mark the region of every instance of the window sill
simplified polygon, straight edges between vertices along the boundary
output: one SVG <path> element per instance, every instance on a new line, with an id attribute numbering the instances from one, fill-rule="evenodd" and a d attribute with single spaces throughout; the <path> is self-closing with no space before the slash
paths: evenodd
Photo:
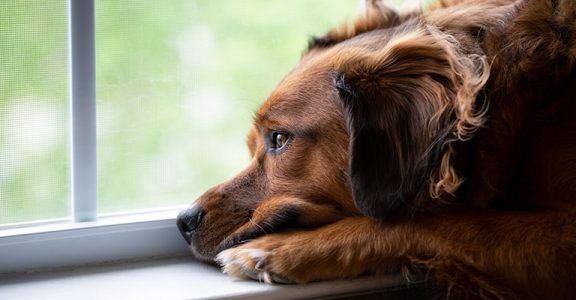
<path id="1" fill-rule="evenodd" d="M 399 288 L 406 288 L 406 282 L 399 276 L 392 276 L 381 278 L 361 278 L 353 280 L 316 283 L 304 286 L 292 285 L 270 285 L 249 281 L 234 281 L 222 274 L 217 268 L 197 262 L 189 257 L 182 257 L 131 263 L 87 267 L 63 271 L 22 274 L 15 277 L 0 279 L 0 299 L 155 299 L 308 299 L 326 298 L 335 299 L 335 295 L 352 299 L 366 299 L 367 293 L 377 293 L 378 297 L 393 295 Z"/>
<path id="2" fill-rule="evenodd" d="M 0 230 L 0 278 L 8 274 L 77 266 L 83 266 L 113 261 L 128 261 L 139 260 L 152 257 L 161 257 L 183 255 L 189 253 L 187 246 L 177 230 L 175 219 L 179 209 L 173 209 L 165 211 L 103 217 L 96 222 L 76 223 L 62 223 L 33 227 L 17 228 Z"/>
<path id="3" fill-rule="evenodd" d="M 215 267 L 200 263 L 192 259 L 187 246 L 177 230 L 174 218 L 179 210 L 101 218 L 98 222 L 80 223 L 64 223 L 34 227 L 6 229 L 0 232 L 0 299 L 166 299 L 345 299 L 380 299 L 384 294 L 387 299 L 423 298 L 426 292 L 417 286 L 409 288 L 400 275 L 381 278 L 361 278 L 353 280 L 317 283 L 304 286 L 292 285 L 270 285 L 249 281 L 234 281 L 224 275 Z"/>

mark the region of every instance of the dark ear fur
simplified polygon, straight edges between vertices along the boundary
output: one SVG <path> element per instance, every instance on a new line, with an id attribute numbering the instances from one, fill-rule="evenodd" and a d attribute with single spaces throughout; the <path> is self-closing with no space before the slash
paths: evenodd
<path id="1" fill-rule="evenodd" d="M 430 193 L 427 184 L 444 192 L 452 192 L 460 182 L 450 164 L 449 143 L 460 138 L 459 125 L 470 130 L 472 125 L 462 120 L 467 116 L 472 121 L 479 121 L 471 117 L 479 117 L 472 112 L 466 112 L 462 105 L 473 106 L 465 101 L 473 102 L 479 87 L 485 82 L 473 76 L 473 61 L 469 58 L 470 66 L 458 61 L 457 52 L 447 42 L 444 46 L 436 37 L 424 30 L 414 35 L 414 40 L 403 40 L 397 43 L 392 39 L 390 48 L 361 56 L 355 55 L 340 67 L 334 81 L 342 100 L 350 137 L 349 154 L 349 176 L 354 200 L 360 211 L 371 217 L 384 218 L 413 209 L 411 205 L 423 197 L 429 199 Z"/>
<path id="2" fill-rule="evenodd" d="M 349 173 L 353 196 L 356 204 L 363 213 L 371 217 L 384 218 L 391 216 L 406 206 L 422 188 L 434 165 L 438 160 L 443 145 L 447 137 L 445 133 L 440 135 L 429 145 L 422 144 L 420 140 L 427 140 L 425 131 L 426 123 L 415 118 L 417 106 L 406 97 L 391 94 L 385 95 L 387 91 L 379 88 L 377 83 L 362 84 L 358 82 L 346 83 L 345 76 L 341 76 L 336 82 L 345 108 L 345 115 L 350 136 L 349 155 Z"/>

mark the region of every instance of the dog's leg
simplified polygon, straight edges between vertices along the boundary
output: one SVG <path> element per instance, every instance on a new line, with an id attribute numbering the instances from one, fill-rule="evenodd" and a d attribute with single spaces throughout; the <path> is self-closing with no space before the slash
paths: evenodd
<path id="1" fill-rule="evenodd" d="M 407 261 L 415 268 L 426 267 L 437 280 L 445 280 L 444 291 L 467 290 L 473 294 L 491 297 L 509 297 L 500 286 L 508 286 L 518 295 L 529 298 L 563 298 L 576 297 L 576 291 L 571 284 L 576 271 L 576 221 L 571 213 L 547 213 L 459 212 L 403 222 L 383 222 L 365 217 L 348 218 L 315 230 L 273 234 L 261 237 L 238 247 L 227 250 L 217 255 L 224 271 L 233 277 L 257 279 L 268 282 L 288 282 L 303 283 L 314 281 L 356 277 L 365 274 L 382 274 L 399 271 Z"/>

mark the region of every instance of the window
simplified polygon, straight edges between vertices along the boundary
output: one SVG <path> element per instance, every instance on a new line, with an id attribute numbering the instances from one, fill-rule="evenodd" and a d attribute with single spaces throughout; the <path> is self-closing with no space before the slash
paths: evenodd
<path id="1" fill-rule="evenodd" d="M 173 0 L 168 2 L 140 0 L 64 0 L 42 1 L 15 0 L 0 2 L 0 254 L 0 273 L 167 255 L 189 253 L 173 222 L 177 210 L 190 203 L 205 190 L 239 171 L 250 160 L 245 144 L 253 113 L 283 76 L 296 64 L 310 36 L 324 32 L 356 12 L 358 1 L 256 0 Z"/>
<path id="2" fill-rule="evenodd" d="M 94 47 L 95 68 L 93 80 L 71 71 L 84 62 L 72 59 L 69 38 L 72 34 L 69 24 L 77 12 L 69 12 L 70 4 L 64 0 L 44 2 L 18 0 L 0 2 L 0 149 L 0 226 L 12 226 L 19 222 L 72 220 L 78 205 L 91 200 L 83 199 L 86 181 L 95 183 L 96 210 L 98 215 L 187 205 L 206 189 L 239 171 L 249 160 L 244 141 L 254 111 L 282 77 L 297 61 L 311 34 L 320 34 L 355 12 L 357 1 L 335 3 L 329 0 L 309 1 L 275 1 L 177 0 L 168 2 L 139 0 L 123 1 L 97 0 L 91 13 L 95 20 L 94 43 L 82 41 L 84 47 Z M 75 79 L 80 85 L 95 84 L 95 120 L 76 115 L 70 101 Z M 75 139 L 70 127 L 78 130 L 79 122 L 95 130 L 95 143 Z M 95 169 L 85 165 L 85 160 L 74 161 L 75 148 L 94 147 L 82 150 L 85 154 L 96 153 Z M 76 204 L 72 204 L 75 189 L 80 192 Z M 79 25 L 87 19 L 81 16 Z M 83 176 L 74 177 L 76 171 Z"/>

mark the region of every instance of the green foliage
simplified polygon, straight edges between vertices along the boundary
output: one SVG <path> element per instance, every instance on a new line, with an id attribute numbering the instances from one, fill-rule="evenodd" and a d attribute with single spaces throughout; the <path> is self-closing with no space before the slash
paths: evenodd
<path id="1" fill-rule="evenodd" d="M 234 1 L 212 0 L 208 1 L 171 1 L 170 5 L 153 1 L 135 1 L 129 6 L 125 2 L 99 1 L 97 7 L 97 71 L 99 128 L 98 153 L 99 211 L 105 212 L 191 203 L 201 192 L 233 175 L 248 163 L 249 157 L 244 141 L 250 125 L 253 112 L 281 79 L 297 62 L 312 34 L 321 34 L 343 19 L 355 13 L 356 0 L 335 5 L 333 1 L 270 1 L 252 0 Z"/>
<path id="2" fill-rule="evenodd" d="M 244 142 L 254 111 L 286 73 L 295 65 L 312 34 L 321 34 L 344 19 L 353 17 L 358 1 L 302 0 L 254 0 L 232 1 L 217 0 L 129 1 L 97 0 L 96 5 L 98 169 L 99 212 L 113 212 L 187 204 L 209 187 L 231 176 L 248 163 L 249 157 Z M 69 174 L 67 1 L 31 1 L 17 0 L 0 2 L 0 224 L 69 216 Z"/>

